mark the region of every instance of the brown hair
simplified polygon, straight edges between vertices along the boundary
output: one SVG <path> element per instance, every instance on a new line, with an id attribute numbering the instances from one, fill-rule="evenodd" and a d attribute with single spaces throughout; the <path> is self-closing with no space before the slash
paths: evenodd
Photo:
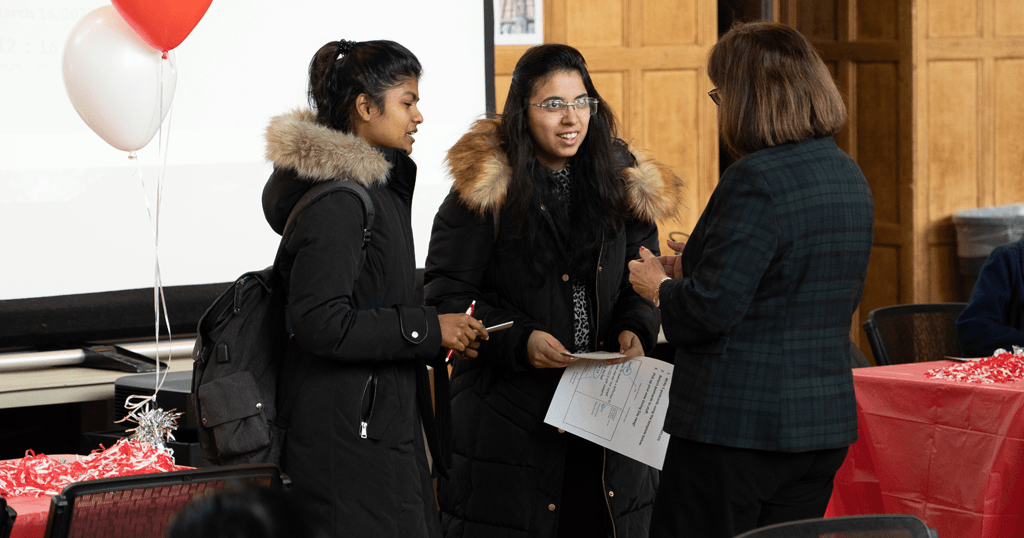
<path id="1" fill-rule="evenodd" d="M 737 24 L 721 37 L 709 53 L 708 76 L 719 90 L 721 103 L 718 115 L 720 133 L 727 147 L 739 156 L 784 143 L 833 135 L 840 130 L 846 120 L 846 109 L 841 96 L 827 68 L 815 49 L 803 35 L 787 26 L 769 20 Z"/>

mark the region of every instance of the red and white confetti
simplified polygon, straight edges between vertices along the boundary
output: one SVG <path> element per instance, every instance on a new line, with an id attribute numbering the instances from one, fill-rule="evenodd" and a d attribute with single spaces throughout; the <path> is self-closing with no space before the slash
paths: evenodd
<path id="1" fill-rule="evenodd" d="M 56 495 L 71 482 L 113 477 L 181 470 L 189 467 L 176 466 L 171 455 L 149 443 L 120 439 L 114 446 L 101 451 L 97 450 L 88 456 L 80 456 L 77 461 L 63 462 L 42 454 L 36 455 L 32 450 L 26 451 L 26 456 L 18 460 L 0 461 L 0 493 L 3 497 Z"/>
<path id="2" fill-rule="evenodd" d="M 1007 383 L 1016 381 L 1024 378 L 1024 350 L 1015 346 L 1014 353 L 999 349 L 990 357 L 978 359 L 928 371 L 925 375 L 932 378 L 950 380 L 968 383 Z"/>

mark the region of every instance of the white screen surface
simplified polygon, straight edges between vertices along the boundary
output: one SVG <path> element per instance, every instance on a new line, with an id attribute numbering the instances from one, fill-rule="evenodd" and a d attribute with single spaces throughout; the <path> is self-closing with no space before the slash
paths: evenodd
<path id="1" fill-rule="evenodd" d="M 163 286 L 228 282 L 244 272 L 271 265 L 279 239 L 263 218 L 260 196 L 272 168 L 264 159 L 264 130 L 271 117 L 305 105 L 308 63 L 319 46 L 331 40 L 393 39 L 409 48 L 423 64 L 420 110 L 424 117 L 412 154 L 419 168 L 412 218 L 419 266 L 424 265 L 433 215 L 451 186 L 442 164 L 445 152 L 485 110 L 483 3 L 477 0 L 351 2 L 315 0 L 268 1 L 215 0 L 191 34 L 174 50 L 177 78 L 173 106 L 162 131 L 132 160 L 93 133 L 73 109 L 62 80 L 61 59 L 67 37 L 80 18 L 104 4 L 74 0 L 2 0 L 0 10 L 0 300 L 153 287 L 155 280 L 156 241 L 153 229 L 160 172 L 159 252 L 160 272 Z"/>

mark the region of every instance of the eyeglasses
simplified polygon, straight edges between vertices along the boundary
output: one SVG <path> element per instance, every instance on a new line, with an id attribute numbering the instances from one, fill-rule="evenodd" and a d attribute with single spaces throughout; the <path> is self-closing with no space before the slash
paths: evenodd
<path id="1" fill-rule="evenodd" d="M 589 111 L 589 115 L 593 115 L 597 112 L 599 100 L 595 98 L 582 97 L 570 103 L 560 99 L 550 99 L 540 103 L 531 103 L 532 106 L 543 108 L 549 112 L 554 113 L 563 113 L 571 105 L 575 111 Z"/>
<path id="2" fill-rule="evenodd" d="M 720 106 L 721 99 L 718 87 L 708 91 L 708 94 L 715 104 Z"/>

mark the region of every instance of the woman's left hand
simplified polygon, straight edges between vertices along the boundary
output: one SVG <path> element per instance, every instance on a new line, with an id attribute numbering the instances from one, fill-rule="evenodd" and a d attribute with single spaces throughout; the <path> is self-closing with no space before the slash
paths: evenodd
<path id="1" fill-rule="evenodd" d="M 641 246 L 640 251 L 640 259 L 631 261 L 627 264 L 630 272 L 629 281 L 636 292 L 643 297 L 649 300 L 654 300 L 655 292 L 667 276 L 660 260 L 653 255 L 651 251 Z"/>
<path id="2" fill-rule="evenodd" d="M 609 365 L 619 364 L 630 360 L 635 357 L 644 355 L 644 351 L 642 343 L 639 337 L 631 331 L 625 330 L 618 335 L 618 342 L 620 346 L 619 353 L 626 355 L 626 357 L 606 361 L 605 363 Z"/>

